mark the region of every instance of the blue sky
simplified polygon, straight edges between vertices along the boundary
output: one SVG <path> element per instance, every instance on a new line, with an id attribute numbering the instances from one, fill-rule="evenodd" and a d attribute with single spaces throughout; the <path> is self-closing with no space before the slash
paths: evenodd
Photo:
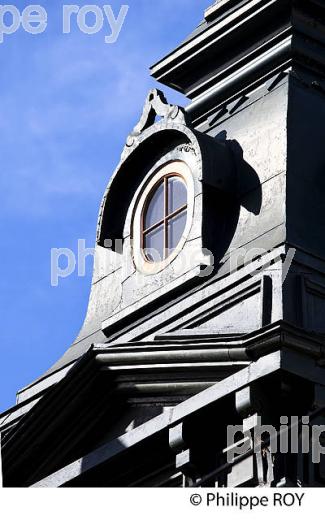
<path id="1" fill-rule="evenodd" d="M 50 287 L 50 250 L 55 247 L 66 247 L 76 250 L 78 239 L 85 238 L 87 247 L 93 247 L 98 209 L 106 184 L 117 163 L 127 135 L 137 121 L 147 92 L 155 83 L 149 76 L 149 67 L 183 40 L 201 20 L 204 10 L 213 0 L 128 0 L 129 11 L 117 42 L 112 45 L 104 43 L 104 36 L 109 34 L 108 25 L 98 35 L 84 35 L 73 23 L 71 35 L 62 35 L 62 5 L 72 3 L 82 6 L 92 2 L 38 1 L 48 12 L 48 28 L 42 35 L 30 35 L 21 30 L 6 37 L 0 47 L 1 80 L 0 85 L 0 159 L 1 226 L 0 329 L 0 411 L 15 404 L 15 392 L 37 378 L 57 360 L 74 340 L 82 324 L 86 310 L 90 287 L 92 266 L 89 258 L 86 277 L 74 275 L 60 281 L 58 287 Z M 171 102 L 185 103 L 181 96 L 165 88 Z M 99 6 L 109 3 L 117 14 L 123 1 L 97 2 Z M 10 3 L 22 11 L 30 2 L 16 0 Z"/>

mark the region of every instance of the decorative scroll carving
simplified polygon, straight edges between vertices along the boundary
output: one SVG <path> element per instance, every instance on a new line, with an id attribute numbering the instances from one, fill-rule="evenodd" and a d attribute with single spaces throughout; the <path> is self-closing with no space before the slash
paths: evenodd
<path id="1" fill-rule="evenodd" d="M 149 92 L 146 100 L 141 118 L 127 139 L 126 147 L 132 147 L 137 137 L 145 130 L 154 124 L 157 116 L 170 121 L 185 125 L 188 125 L 188 117 L 186 114 L 184 109 L 176 105 L 172 105 L 168 103 L 162 91 L 154 89 Z"/>
<path id="2" fill-rule="evenodd" d="M 196 156 L 197 156 L 197 153 L 195 149 L 192 145 L 188 144 L 183 144 L 178 146 L 177 146 L 176 150 L 180 152 L 191 153 Z"/>

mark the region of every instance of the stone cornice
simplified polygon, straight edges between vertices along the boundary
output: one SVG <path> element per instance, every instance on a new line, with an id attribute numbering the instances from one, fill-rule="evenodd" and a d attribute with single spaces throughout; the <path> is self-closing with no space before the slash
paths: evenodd
<path id="1" fill-rule="evenodd" d="M 230 97 L 247 89 L 256 87 L 259 80 L 263 81 L 276 72 L 291 67 L 305 70 L 322 77 L 325 73 L 324 50 L 325 43 L 324 32 L 324 19 L 325 7 L 323 3 L 313 0 L 298 3 L 288 0 L 249 0 L 245 2 L 237 2 L 235 7 L 231 1 L 211 6 L 206 22 L 187 40 L 174 51 L 151 68 L 152 76 L 162 83 L 182 92 L 192 100 L 187 110 L 194 121 L 211 106 L 211 102 L 217 105 Z"/>

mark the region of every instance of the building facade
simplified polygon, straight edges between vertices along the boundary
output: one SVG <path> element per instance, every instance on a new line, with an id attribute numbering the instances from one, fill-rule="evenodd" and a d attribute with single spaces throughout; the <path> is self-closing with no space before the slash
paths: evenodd
<path id="1" fill-rule="evenodd" d="M 204 20 L 178 48 L 151 68 L 154 79 L 185 94 L 190 101 L 186 108 L 170 105 L 160 90 L 150 91 L 139 122 L 127 138 L 121 159 L 107 187 L 99 213 L 93 281 L 87 314 L 80 335 L 59 361 L 42 377 L 18 393 L 17 405 L 0 417 L 4 485 L 25 487 L 202 486 L 323 486 L 325 482 L 324 442 L 325 380 L 324 320 L 325 302 L 325 59 L 325 6 L 321 0 L 218 0 L 204 14 Z"/>

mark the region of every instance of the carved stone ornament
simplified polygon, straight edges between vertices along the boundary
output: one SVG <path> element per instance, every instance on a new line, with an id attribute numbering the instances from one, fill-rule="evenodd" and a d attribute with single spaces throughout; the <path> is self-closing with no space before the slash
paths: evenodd
<path id="1" fill-rule="evenodd" d="M 162 91 L 156 89 L 152 89 L 147 96 L 144 106 L 142 115 L 139 121 L 127 139 L 126 146 L 129 148 L 134 145 L 138 136 L 145 130 L 154 124 L 157 116 L 167 121 L 171 121 L 180 124 L 187 125 L 189 122 L 188 117 L 184 109 L 176 105 L 172 105 L 168 103 Z"/>

